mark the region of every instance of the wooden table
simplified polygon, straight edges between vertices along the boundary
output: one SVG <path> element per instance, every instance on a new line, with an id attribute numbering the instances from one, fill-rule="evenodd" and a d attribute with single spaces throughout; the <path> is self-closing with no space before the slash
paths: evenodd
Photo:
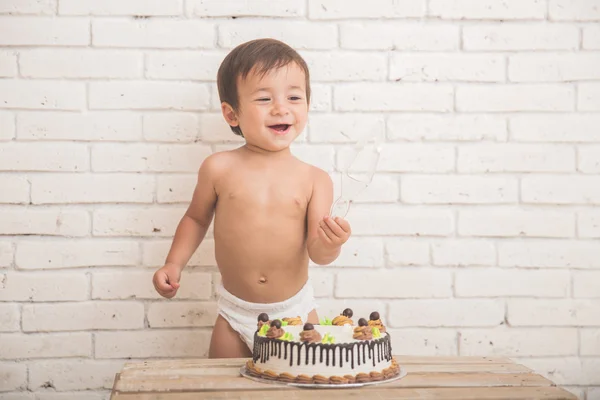
<path id="1" fill-rule="evenodd" d="M 416 399 L 420 398 L 461 399 L 577 399 L 574 395 L 556 386 L 552 382 L 507 358 L 491 357 L 429 357 L 395 356 L 399 363 L 408 373 L 405 377 L 390 383 L 350 389 L 303 389 L 280 385 L 260 383 L 240 376 L 239 369 L 248 359 L 195 359 L 152 361 L 140 363 L 127 363 L 115 379 L 111 400 L 151 400 L 240 399 L 286 399 L 332 399 L 361 398 L 369 400 L 376 399 Z"/>

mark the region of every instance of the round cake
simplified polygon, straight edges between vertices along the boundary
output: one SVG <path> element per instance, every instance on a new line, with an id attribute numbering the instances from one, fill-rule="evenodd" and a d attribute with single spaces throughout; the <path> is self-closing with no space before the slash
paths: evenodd
<path id="1" fill-rule="evenodd" d="M 249 375 L 266 379 L 305 384 L 335 384 L 364 383 L 394 378 L 400 373 L 400 369 L 392 355 L 390 336 L 381 322 L 377 312 L 371 313 L 369 320 L 360 317 L 357 325 L 351 320 L 352 310 L 346 308 L 341 315 L 331 320 L 325 319 L 318 325 L 302 322 L 299 317 L 271 321 L 265 313 L 258 316 L 258 328 L 254 336 L 253 358 L 247 362 L 246 369 Z"/>

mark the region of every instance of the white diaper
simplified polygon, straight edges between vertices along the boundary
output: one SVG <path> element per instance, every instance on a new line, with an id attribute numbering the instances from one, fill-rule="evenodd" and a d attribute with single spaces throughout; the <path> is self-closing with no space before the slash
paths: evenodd
<path id="1" fill-rule="evenodd" d="M 268 314 L 270 320 L 299 316 L 305 323 L 309 313 L 318 307 L 315 300 L 313 288 L 309 279 L 299 292 L 292 297 L 284 301 L 275 303 L 251 303 L 238 298 L 229 292 L 220 284 L 216 290 L 218 298 L 217 303 L 218 312 L 240 336 L 252 351 L 254 333 L 257 331 L 257 318 L 259 314 L 264 312 Z"/>

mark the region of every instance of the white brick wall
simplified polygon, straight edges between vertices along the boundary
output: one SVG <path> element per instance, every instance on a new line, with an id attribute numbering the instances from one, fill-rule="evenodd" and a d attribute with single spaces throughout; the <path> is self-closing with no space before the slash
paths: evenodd
<path id="1" fill-rule="evenodd" d="M 366 131 L 385 133 L 386 141 L 373 183 L 358 199 L 348 215 L 354 234 L 335 263 L 325 267 L 311 266 L 311 275 L 324 317 L 351 306 L 359 316 L 378 309 L 391 330 L 396 353 L 420 355 L 494 355 L 514 358 L 588 400 L 600 398 L 600 169 L 600 0 L 282 0 L 278 1 L 164 0 L 2 0 L 0 10 L 0 398 L 48 400 L 107 399 L 114 377 L 126 359 L 205 357 L 216 310 L 214 288 L 220 279 L 216 266 L 212 228 L 185 270 L 177 299 L 167 302 L 152 289 L 151 276 L 164 260 L 176 225 L 191 197 L 199 164 L 211 153 L 238 146 L 243 140 L 232 133 L 221 117 L 215 79 L 218 66 L 230 49 L 247 40 L 270 35 L 298 48 L 312 69 L 313 93 L 309 125 L 293 147 L 293 154 L 330 172 L 339 193 L 340 172 L 350 157 L 350 143 Z"/>

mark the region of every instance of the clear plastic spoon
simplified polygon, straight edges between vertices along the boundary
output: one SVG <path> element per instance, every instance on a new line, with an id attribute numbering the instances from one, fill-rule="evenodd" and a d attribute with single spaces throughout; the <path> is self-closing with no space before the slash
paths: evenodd
<path id="1" fill-rule="evenodd" d="M 351 155 L 348 163 L 341 176 L 341 186 L 340 195 L 334 202 L 331 208 L 330 214 L 332 218 L 337 216 L 344 218 L 347 214 L 351 204 L 357 197 L 361 193 L 367 188 L 372 181 L 380 157 L 383 134 L 377 130 L 377 132 L 366 135 L 353 146 Z M 359 173 L 360 170 L 366 171 L 363 173 Z"/>

